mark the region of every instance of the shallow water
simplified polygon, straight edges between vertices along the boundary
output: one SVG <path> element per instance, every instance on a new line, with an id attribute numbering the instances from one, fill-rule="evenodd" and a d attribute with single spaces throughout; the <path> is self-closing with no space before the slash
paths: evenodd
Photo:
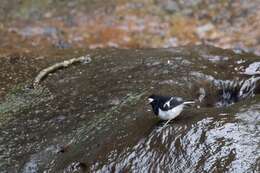
<path id="1" fill-rule="evenodd" d="M 233 104 L 226 107 L 217 107 L 212 104 L 202 103 L 196 106 L 187 108 L 181 115 L 164 128 L 160 129 L 164 123 L 159 121 L 153 114 L 146 100 L 149 95 L 153 93 L 167 95 L 174 95 L 182 97 L 187 100 L 198 99 L 197 88 L 203 86 L 201 81 L 228 80 L 240 80 L 249 78 L 253 73 L 259 73 L 256 68 L 252 70 L 252 64 L 259 62 L 259 57 L 249 54 L 236 54 L 232 51 L 203 46 L 166 49 L 128 50 L 107 49 L 97 50 L 89 54 L 92 59 L 91 64 L 79 64 L 56 72 L 46 78 L 42 84 L 48 88 L 50 97 L 37 103 L 9 114 L 15 118 L 6 121 L 1 127 L 0 150 L 1 172 L 141 172 L 255 172 L 260 171 L 260 130 L 260 112 L 259 95 Z M 217 96 L 212 89 L 213 97 Z M 244 73 L 250 71 L 250 75 Z"/>

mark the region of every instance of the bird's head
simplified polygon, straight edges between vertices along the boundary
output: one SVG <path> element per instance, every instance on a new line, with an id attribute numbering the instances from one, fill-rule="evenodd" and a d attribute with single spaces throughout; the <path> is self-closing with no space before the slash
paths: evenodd
<path id="1" fill-rule="evenodd" d="M 151 95 L 148 97 L 148 105 L 149 103 L 152 107 L 153 111 L 157 116 L 158 114 L 158 110 L 160 98 L 160 96 L 154 95 L 155 94 Z"/>
<path id="2" fill-rule="evenodd" d="M 148 97 L 148 103 L 151 104 L 151 105 L 156 103 L 157 101 L 157 96 L 156 95 L 152 95 Z"/>

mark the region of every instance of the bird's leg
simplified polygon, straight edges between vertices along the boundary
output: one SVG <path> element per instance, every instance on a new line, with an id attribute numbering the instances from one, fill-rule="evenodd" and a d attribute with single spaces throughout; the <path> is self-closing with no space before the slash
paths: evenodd
<path id="1" fill-rule="evenodd" d="M 173 119 L 169 119 L 163 126 L 162 128 L 163 128 Z"/>
<path id="2" fill-rule="evenodd" d="M 160 128 L 159 132 L 169 123 L 172 119 L 170 119 Z"/>

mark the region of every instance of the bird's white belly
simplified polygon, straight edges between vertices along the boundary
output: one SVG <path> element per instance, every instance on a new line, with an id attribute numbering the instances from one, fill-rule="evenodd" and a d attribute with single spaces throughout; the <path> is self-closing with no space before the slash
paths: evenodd
<path id="1" fill-rule="evenodd" d="M 172 109 L 167 111 L 162 111 L 159 107 L 159 114 L 158 114 L 161 119 L 166 120 L 173 119 L 177 117 L 182 111 L 184 106 L 184 104 L 181 104 Z"/>

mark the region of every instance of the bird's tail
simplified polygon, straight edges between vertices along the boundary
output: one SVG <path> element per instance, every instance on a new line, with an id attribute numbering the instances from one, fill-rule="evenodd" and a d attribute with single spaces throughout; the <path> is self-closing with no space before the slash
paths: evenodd
<path id="1" fill-rule="evenodd" d="M 187 101 L 182 103 L 185 105 L 195 104 L 195 101 Z"/>

